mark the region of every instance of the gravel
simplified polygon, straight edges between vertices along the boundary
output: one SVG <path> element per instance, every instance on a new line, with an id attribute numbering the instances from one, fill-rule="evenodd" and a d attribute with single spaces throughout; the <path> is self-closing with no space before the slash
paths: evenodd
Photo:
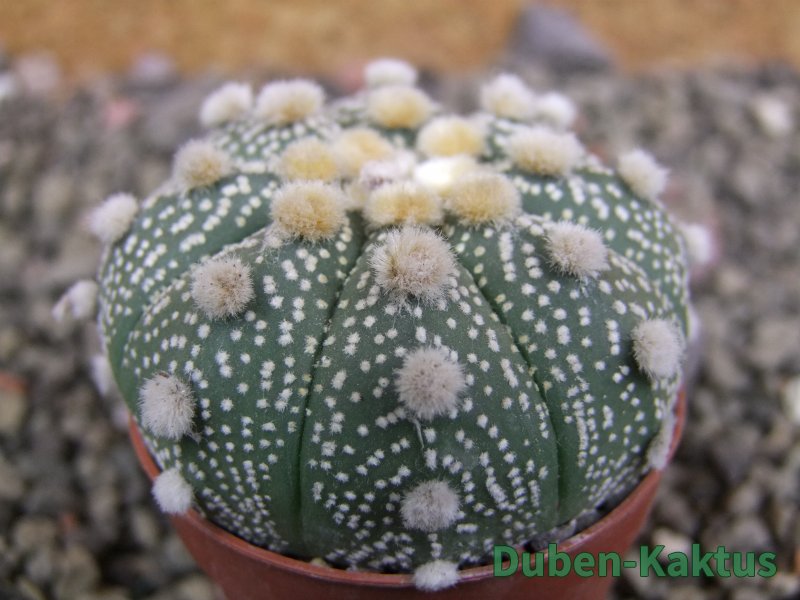
<path id="1" fill-rule="evenodd" d="M 102 398 L 91 385 L 91 359 L 98 345 L 92 324 L 54 325 L 49 309 L 72 280 L 93 276 L 100 250 L 84 231 L 85 212 L 112 191 L 149 192 L 168 174 L 172 150 L 197 132 L 195 114 L 203 96 L 220 81 L 210 75 L 181 80 L 168 63 L 149 56 L 127 77 L 100 79 L 65 96 L 51 93 L 59 78 L 57 67 L 40 55 L 21 60 L 23 86 L 0 98 L 0 484 L 0 598 L 214 600 L 216 591 L 196 567 L 151 501 L 149 487 L 128 442 L 118 398 Z M 548 71 L 509 54 L 496 66 L 513 65 L 539 90 L 563 89 L 580 107 L 579 132 L 593 150 L 609 158 L 637 144 L 647 148 L 673 171 L 666 199 L 684 219 L 709 225 L 723 249 L 718 264 L 695 280 L 694 302 L 702 323 L 702 351 L 689 386 L 689 414 L 683 442 L 663 479 L 655 509 L 639 543 L 681 549 L 692 543 L 777 553 L 778 575 L 769 579 L 690 578 L 677 580 L 641 579 L 628 571 L 616 584 L 614 598 L 734 599 L 799 597 L 800 593 L 800 408 L 800 275 L 800 134 L 793 127 L 800 102 L 800 74 L 785 66 L 729 67 L 685 73 L 666 72 L 633 77 L 604 68 Z M 469 110 L 483 75 L 425 79 L 434 93 Z"/>

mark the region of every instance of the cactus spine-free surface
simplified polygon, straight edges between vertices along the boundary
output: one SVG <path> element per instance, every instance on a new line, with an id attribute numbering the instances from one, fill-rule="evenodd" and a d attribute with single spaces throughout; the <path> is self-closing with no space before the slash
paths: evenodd
<path id="1" fill-rule="evenodd" d="M 322 88 L 305 80 L 270 82 L 256 96 L 246 84 L 227 84 L 207 99 L 200 112 L 209 134 L 177 151 L 172 179 L 139 204 L 128 195 L 114 195 L 92 215 L 90 228 L 106 243 L 98 283 L 101 334 L 111 372 L 162 471 L 153 491 L 163 510 L 180 513 L 193 505 L 212 521 L 255 545 L 300 558 L 320 557 L 337 566 L 396 572 L 415 571 L 420 588 L 435 589 L 457 581 L 457 568 L 485 561 L 494 544 L 518 544 L 558 526 L 631 489 L 647 469 L 664 467 L 686 333 L 687 289 L 683 242 L 659 200 L 666 172 L 640 149 L 620 157 L 617 170 L 603 166 L 567 129 L 575 108 L 560 95 L 537 95 L 513 75 L 500 75 L 481 90 L 482 111 L 467 118 L 448 114 L 415 85 L 416 72 L 403 62 L 383 60 L 368 67 L 366 91 L 326 106 Z M 67 294 L 62 312 L 87 313 L 86 300 L 77 309 Z"/>

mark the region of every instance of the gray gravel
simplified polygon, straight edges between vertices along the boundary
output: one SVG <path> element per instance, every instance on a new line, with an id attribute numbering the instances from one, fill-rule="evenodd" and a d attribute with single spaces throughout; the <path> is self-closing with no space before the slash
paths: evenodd
<path id="1" fill-rule="evenodd" d="M 63 98 L 50 93 L 56 73 L 37 58 L 22 90 L 0 99 L 0 598 L 212 600 L 215 593 L 155 508 L 126 437 L 118 399 L 100 397 L 92 387 L 90 358 L 97 345 L 92 325 L 54 325 L 49 312 L 54 302 L 73 279 L 94 275 L 99 249 L 83 230 L 85 211 L 112 191 L 125 190 L 142 196 L 167 176 L 172 149 L 197 132 L 194 116 L 203 96 L 220 81 L 210 76 L 182 81 L 165 62 L 152 57 L 127 78 L 100 80 Z M 780 573 L 771 579 L 639 579 L 628 572 L 616 585 L 615 598 L 735 599 L 800 597 L 800 398 L 800 200 L 800 135 L 791 121 L 800 119 L 800 74 L 787 68 L 727 69 L 627 77 L 601 67 L 556 75 L 508 57 L 505 64 L 514 66 L 540 90 L 557 87 L 572 95 L 580 108 L 579 130 L 594 150 L 610 157 L 636 143 L 648 148 L 673 171 L 668 200 L 685 219 L 704 222 L 715 230 L 724 250 L 716 269 L 696 273 L 695 303 L 703 324 L 704 353 L 690 387 L 689 421 L 677 457 L 666 473 L 655 511 L 640 542 L 680 550 L 695 541 L 709 547 L 776 552 Z M 478 78 L 428 79 L 434 93 L 466 108 L 472 107 Z M 25 389 L 8 383 L 14 377 Z"/>

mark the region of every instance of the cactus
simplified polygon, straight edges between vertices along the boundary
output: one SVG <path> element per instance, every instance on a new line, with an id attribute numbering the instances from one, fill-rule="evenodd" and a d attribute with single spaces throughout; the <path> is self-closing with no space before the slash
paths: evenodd
<path id="1" fill-rule="evenodd" d="M 300 558 L 321 557 L 336 566 L 392 572 L 415 572 L 418 587 L 435 590 L 458 581 L 458 568 L 485 561 L 494 544 L 519 544 L 630 490 L 648 469 L 663 467 L 673 426 L 673 404 L 680 383 L 688 304 L 684 242 L 659 201 L 667 173 L 639 149 L 621 157 L 616 170 L 605 167 L 567 130 L 576 110 L 557 94 L 537 95 L 514 75 L 501 75 L 482 88 L 480 113 L 467 117 L 449 115 L 415 85 L 416 71 L 401 61 L 382 60 L 366 68 L 367 90 L 327 105 L 321 87 L 303 80 L 268 83 L 256 97 L 245 84 L 228 84 L 207 98 L 199 114 L 209 133 L 177 151 L 172 179 L 139 204 L 128 195 L 114 195 L 91 215 L 90 227 L 105 244 L 98 282 L 99 324 L 109 367 L 160 468 L 153 495 L 164 512 L 179 513 L 194 505 L 205 517 L 255 545 Z"/>

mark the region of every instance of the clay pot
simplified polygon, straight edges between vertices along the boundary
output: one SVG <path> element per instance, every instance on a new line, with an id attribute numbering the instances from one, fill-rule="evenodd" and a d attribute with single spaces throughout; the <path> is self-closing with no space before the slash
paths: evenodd
<path id="1" fill-rule="evenodd" d="M 610 577 L 579 577 L 573 570 L 565 577 L 526 577 L 519 573 L 506 577 L 493 577 L 493 565 L 471 568 L 460 571 L 460 582 L 454 587 L 433 593 L 420 591 L 414 587 L 411 576 L 348 571 L 320 566 L 283 556 L 252 545 L 207 521 L 193 509 L 186 514 L 172 517 L 172 522 L 187 548 L 198 564 L 222 589 L 228 600 L 265 600 L 291 598 L 317 598 L 359 600 L 391 598 L 451 600 L 515 599 L 600 600 L 606 598 L 614 579 Z M 582 551 L 597 556 L 599 552 L 615 552 L 623 555 L 635 540 L 650 511 L 661 475 L 659 471 L 650 471 L 624 501 L 592 526 L 558 544 L 558 551 L 568 554 L 571 560 Z M 135 422 L 131 419 L 130 434 L 137 455 L 151 481 L 160 471 L 146 449 Z M 685 393 L 681 392 L 678 399 L 676 425 L 670 453 L 674 453 L 682 432 L 685 416 Z"/>

